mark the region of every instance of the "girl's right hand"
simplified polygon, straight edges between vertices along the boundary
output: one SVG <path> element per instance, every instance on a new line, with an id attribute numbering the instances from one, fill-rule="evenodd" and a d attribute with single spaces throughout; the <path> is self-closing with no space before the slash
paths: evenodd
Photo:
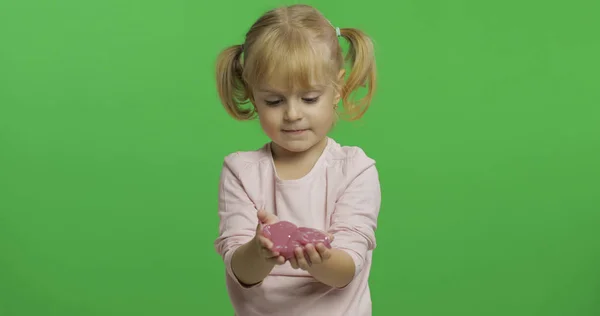
<path id="1" fill-rule="evenodd" d="M 281 265 L 285 263 L 285 258 L 277 252 L 272 250 L 273 244 L 270 240 L 263 235 L 262 230 L 263 226 L 273 224 L 278 222 L 279 220 L 275 215 L 262 210 L 257 211 L 258 223 L 254 240 L 256 246 L 260 257 L 271 263 L 275 265 Z"/>

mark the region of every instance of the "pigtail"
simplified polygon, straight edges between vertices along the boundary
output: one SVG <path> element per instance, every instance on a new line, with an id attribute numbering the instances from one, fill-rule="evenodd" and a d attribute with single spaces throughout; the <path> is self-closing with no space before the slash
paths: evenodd
<path id="1" fill-rule="evenodd" d="M 356 120 L 361 118 L 368 108 L 372 99 L 376 86 L 376 71 L 374 50 L 374 46 L 370 37 L 360 30 L 352 28 L 340 28 L 340 35 L 346 39 L 349 43 L 349 49 L 345 59 L 351 65 L 351 70 L 347 80 L 342 89 L 341 96 L 345 110 L 349 116 L 348 120 Z M 351 96 L 361 87 L 367 87 L 367 94 L 362 98 L 353 102 Z"/>
<path id="2" fill-rule="evenodd" d="M 227 48 L 220 53 L 217 59 L 216 66 L 216 80 L 218 93 L 222 104 L 230 116 L 238 120 L 248 120 L 254 118 L 255 112 L 252 107 L 246 109 L 240 106 L 249 102 L 247 87 L 242 77 L 243 67 L 242 68 L 241 58 L 243 51 L 243 45 L 236 45 Z"/>

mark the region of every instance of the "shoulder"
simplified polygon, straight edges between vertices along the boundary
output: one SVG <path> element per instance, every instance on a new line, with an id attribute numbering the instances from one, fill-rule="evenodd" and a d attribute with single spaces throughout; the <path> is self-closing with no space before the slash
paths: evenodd
<path id="1" fill-rule="evenodd" d="M 341 172 L 348 177 L 355 177 L 368 170 L 372 170 L 375 171 L 376 160 L 371 157 L 361 148 L 357 146 L 347 146 L 341 145 L 332 139 L 330 139 L 330 143 L 328 147 L 328 158 L 330 165 L 339 167 Z"/>
<path id="2" fill-rule="evenodd" d="M 246 151 L 237 151 L 229 154 L 225 156 L 223 163 L 223 167 L 231 170 L 234 174 L 238 175 L 242 171 L 255 168 L 263 162 L 267 162 L 269 158 L 268 153 L 268 146 L 267 144 L 256 150 Z"/>

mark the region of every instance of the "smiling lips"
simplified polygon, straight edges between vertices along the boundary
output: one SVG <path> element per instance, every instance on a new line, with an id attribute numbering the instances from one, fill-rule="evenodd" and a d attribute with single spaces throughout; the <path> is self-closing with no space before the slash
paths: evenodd
<path id="1" fill-rule="evenodd" d="M 303 132 L 307 131 L 307 129 L 284 129 L 282 130 L 284 133 L 295 134 L 299 134 Z"/>

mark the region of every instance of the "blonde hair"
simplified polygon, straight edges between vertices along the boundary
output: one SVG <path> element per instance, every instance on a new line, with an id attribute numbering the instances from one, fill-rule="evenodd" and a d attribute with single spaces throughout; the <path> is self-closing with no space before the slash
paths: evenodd
<path id="1" fill-rule="evenodd" d="M 255 22 L 247 33 L 243 44 L 228 47 L 219 54 L 216 64 L 216 78 L 218 94 L 224 107 L 233 118 L 240 120 L 255 119 L 256 113 L 253 106 L 243 107 L 250 102 L 254 103 L 251 91 L 263 82 L 277 78 L 279 82 L 287 83 L 289 87 L 298 85 L 304 88 L 310 87 L 317 78 L 325 78 L 340 92 L 346 119 L 353 120 L 361 118 L 369 107 L 376 85 L 376 72 L 373 42 L 364 32 L 353 28 L 340 28 L 340 35 L 348 41 L 349 49 L 344 59 L 340 44 L 337 38 L 336 30 L 324 16 L 313 7 L 305 5 L 293 5 L 268 11 Z M 339 71 L 350 65 L 350 72 L 343 84 L 338 81 Z M 352 98 L 360 87 L 367 87 L 367 95 L 353 102 Z"/>

